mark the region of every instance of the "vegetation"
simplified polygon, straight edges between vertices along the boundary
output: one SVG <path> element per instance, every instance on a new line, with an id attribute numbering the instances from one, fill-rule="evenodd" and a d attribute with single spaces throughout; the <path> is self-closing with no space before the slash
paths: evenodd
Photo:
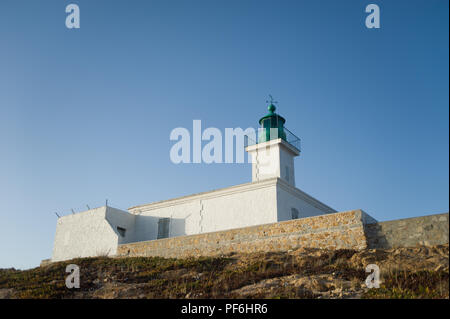
<path id="1" fill-rule="evenodd" d="M 168 259 L 157 257 L 116 258 L 103 257 L 74 259 L 28 270 L 0 269 L 0 298 L 257 298 L 449 298 L 448 244 L 431 248 L 404 248 L 393 250 L 336 250 L 300 249 L 288 252 L 260 253 L 184 259 Z M 367 274 L 364 267 L 370 263 L 376 263 L 381 268 L 381 287 L 377 289 L 368 289 L 364 284 Z M 68 289 L 65 284 L 66 268 L 70 263 L 80 266 L 80 288 Z"/>

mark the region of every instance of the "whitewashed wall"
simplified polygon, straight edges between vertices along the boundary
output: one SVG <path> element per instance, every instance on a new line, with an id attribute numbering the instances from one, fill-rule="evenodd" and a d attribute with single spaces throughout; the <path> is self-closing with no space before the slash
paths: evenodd
<path id="1" fill-rule="evenodd" d="M 188 201 L 181 201 L 177 203 L 165 203 L 165 205 L 158 205 L 154 207 L 148 207 L 144 206 L 139 209 L 130 209 L 130 212 L 136 214 L 136 241 L 152 240 L 157 238 L 158 230 L 158 220 L 161 218 L 170 218 L 169 233 L 169 237 L 181 236 L 195 233 L 200 222 L 200 218 L 199 214 L 200 210 L 200 202 L 197 200 L 192 200 Z"/>
<path id="2" fill-rule="evenodd" d="M 336 211 L 330 207 L 324 204 L 298 189 L 283 181 L 284 180 L 279 180 L 277 187 L 277 221 L 284 221 L 292 219 L 292 208 L 296 208 L 299 213 L 299 218 L 309 217 L 314 216 L 331 213 L 335 213 Z"/>
<path id="3" fill-rule="evenodd" d="M 249 147 L 248 149 L 253 151 L 249 151 L 252 157 L 252 181 L 254 182 L 270 178 L 280 177 L 279 160 L 279 156 L 278 147 L 275 145 L 264 147 L 259 144 Z M 273 142 L 267 142 L 263 144 L 268 144 Z"/>
<path id="4" fill-rule="evenodd" d="M 295 186 L 295 176 L 294 157 L 298 156 L 300 152 L 282 139 L 277 139 L 254 145 L 247 147 L 246 150 L 251 154 L 252 162 L 252 182 L 278 177 L 284 180 L 293 186 Z"/>
<path id="5" fill-rule="evenodd" d="M 283 141 L 283 143 L 280 143 L 280 151 L 279 149 L 280 155 L 279 163 L 280 177 L 281 179 L 287 182 L 291 185 L 295 187 L 295 175 L 294 156 L 298 156 L 298 153 L 295 154 L 286 147 L 284 145 L 288 144 L 287 143 Z"/>
<path id="6" fill-rule="evenodd" d="M 136 215 L 136 241 L 157 239 L 158 218 L 171 218 L 171 223 L 169 229 L 169 236 L 171 237 L 209 232 L 276 222 L 277 218 L 276 207 L 276 178 L 269 180 L 253 183 L 244 184 L 214 191 L 156 203 L 130 208 L 130 212 Z"/>
<path id="7" fill-rule="evenodd" d="M 130 208 L 130 213 L 110 207 L 101 207 L 84 212 L 58 218 L 52 261 L 58 261 L 81 257 L 89 257 L 107 255 L 116 255 L 118 244 L 157 239 L 158 229 L 158 222 L 160 218 L 170 218 L 169 237 L 173 237 L 210 232 L 277 222 L 291 219 L 291 208 L 296 208 L 300 214 L 300 218 L 335 212 L 334 210 L 301 191 L 279 178 L 274 178 L 256 182 L 239 185 L 213 191 L 155 203 Z M 117 227 L 125 228 L 125 236 L 121 235 Z"/>
<path id="8" fill-rule="evenodd" d="M 291 209 L 296 208 L 300 213 L 299 218 L 307 217 L 336 212 L 336 211 L 303 192 L 292 186 L 287 182 L 277 178 L 273 178 L 257 182 L 249 183 L 214 191 L 130 208 L 130 212 L 136 215 L 136 241 L 152 240 L 157 239 L 158 229 L 158 219 L 163 218 L 170 218 L 169 237 L 197 234 L 283 221 L 292 219 Z"/>
<path id="9" fill-rule="evenodd" d="M 118 244 L 128 243 L 136 241 L 135 236 L 135 232 L 136 234 L 135 228 L 136 216 L 125 211 L 113 208 L 108 206 L 106 212 L 106 219 L 117 236 L 118 235 Z M 120 227 L 126 229 L 125 236 L 121 235 L 116 227 Z"/>
<path id="10" fill-rule="evenodd" d="M 65 216 L 58 218 L 52 257 L 51 261 L 59 261 L 82 257 L 89 257 L 105 255 L 115 255 L 117 251 L 117 245 L 120 243 L 126 243 L 134 240 L 134 222 L 135 216 L 127 212 L 104 206 L 79 213 Z M 122 238 L 117 230 L 117 226 L 127 229 L 126 237 Z"/>

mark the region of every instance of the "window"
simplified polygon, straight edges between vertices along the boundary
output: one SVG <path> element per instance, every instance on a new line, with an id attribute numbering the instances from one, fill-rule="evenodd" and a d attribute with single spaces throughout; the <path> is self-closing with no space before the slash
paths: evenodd
<path id="1" fill-rule="evenodd" d="M 299 211 L 295 208 L 291 208 L 291 211 L 292 219 L 298 219 L 299 217 Z"/>
<path id="2" fill-rule="evenodd" d="M 170 218 L 160 218 L 158 221 L 158 234 L 157 239 L 168 238 L 169 236 L 169 228 Z"/>
<path id="3" fill-rule="evenodd" d="M 287 166 L 285 166 L 285 177 L 286 181 L 289 181 L 289 167 Z"/>
<path id="4" fill-rule="evenodd" d="M 125 237 L 126 229 L 118 226 L 117 229 L 118 233 L 123 237 Z"/>

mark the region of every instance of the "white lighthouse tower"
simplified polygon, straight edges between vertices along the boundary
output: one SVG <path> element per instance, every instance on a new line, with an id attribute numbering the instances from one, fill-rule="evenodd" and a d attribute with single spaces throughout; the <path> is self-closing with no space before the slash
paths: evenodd
<path id="1" fill-rule="evenodd" d="M 251 154 L 252 162 L 252 182 L 255 182 L 276 177 L 280 178 L 289 184 L 295 187 L 295 179 L 294 158 L 300 154 L 300 139 L 291 133 L 284 127 L 285 119 L 279 115 L 275 113 L 275 107 L 272 102 L 268 107 L 269 113 L 258 121 L 261 126 L 259 132 L 258 143 L 247 147 L 245 150 Z"/>

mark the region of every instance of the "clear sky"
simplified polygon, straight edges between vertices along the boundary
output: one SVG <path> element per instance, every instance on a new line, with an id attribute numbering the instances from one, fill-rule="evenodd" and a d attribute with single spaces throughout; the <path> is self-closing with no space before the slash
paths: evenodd
<path id="1" fill-rule="evenodd" d="M 297 187 L 339 211 L 361 208 L 378 220 L 397 219 L 449 211 L 449 4 L 447 0 L 400 1 L 361 0 L 353 1 L 182 0 L 137 1 L 1 0 L 0 9 L 0 267 L 28 268 L 51 256 L 57 218 L 54 213 L 62 214 L 102 205 L 107 197 L 111 206 L 124 209 L 136 205 L 248 182 L 251 178 L 251 164 L 173 164 L 169 158 L 171 130 L 177 127 L 192 129 L 192 120 L 201 119 L 203 127 L 256 127 L 258 119 L 267 113 L 266 96 L 271 93 L 279 102 L 277 111 L 287 119 L 286 126 L 302 139 L 302 155 L 295 161 Z M 65 25 L 65 6 L 71 3 L 79 4 L 81 12 L 81 28 L 69 30 Z M 367 29 L 365 7 L 371 3 L 377 3 L 381 10 L 381 29 Z"/>

